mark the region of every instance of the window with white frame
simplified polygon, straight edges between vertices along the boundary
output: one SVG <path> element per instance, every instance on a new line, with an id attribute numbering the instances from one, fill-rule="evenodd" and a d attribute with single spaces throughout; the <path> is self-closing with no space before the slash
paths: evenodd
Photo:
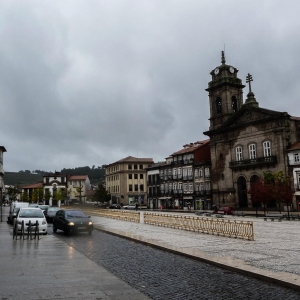
<path id="1" fill-rule="evenodd" d="M 172 189 L 172 183 L 169 183 L 169 191 L 173 190 Z"/>
<path id="2" fill-rule="evenodd" d="M 299 163 L 300 161 L 299 153 L 294 153 L 294 163 Z"/>
<path id="3" fill-rule="evenodd" d="M 177 175 L 177 169 L 175 167 L 173 170 L 173 175 L 177 176 L 175 175 Z"/>
<path id="4" fill-rule="evenodd" d="M 178 175 L 181 175 L 182 173 L 182 169 L 180 168 L 178 168 Z"/>
<path id="5" fill-rule="evenodd" d="M 206 186 L 206 191 L 210 191 L 210 182 L 206 182 L 205 184 Z"/>
<path id="6" fill-rule="evenodd" d="M 200 183 L 200 191 L 203 191 L 204 189 L 204 184 L 202 183 Z"/>
<path id="7" fill-rule="evenodd" d="M 250 144 L 249 147 L 249 158 L 252 159 L 256 159 L 256 145 L 254 144 Z"/>
<path id="8" fill-rule="evenodd" d="M 210 172 L 209 168 L 205 168 L 205 177 L 209 177 L 210 176 Z"/>
<path id="9" fill-rule="evenodd" d="M 199 169 L 195 169 L 195 177 L 197 178 L 199 175 Z"/>
<path id="10" fill-rule="evenodd" d="M 193 183 L 190 183 L 189 186 L 189 192 L 193 192 Z"/>
<path id="11" fill-rule="evenodd" d="M 179 182 L 178 185 L 178 189 L 181 190 L 182 190 L 182 182 Z"/>
<path id="12" fill-rule="evenodd" d="M 184 191 L 187 192 L 188 190 L 188 184 L 186 182 L 183 187 Z"/>
<path id="13" fill-rule="evenodd" d="M 201 169 L 203 168 L 199 169 L 199 177 L 203 177 L 203 169 Z"/>
<path id="14" fill-rule="evenodd" d="M 200 190 L 199 185 L 200 184 L 195 184 L 195 191 L 199 191 Z"/>
<path id="15" fill-rule="evenodd" d="M 164 191 L 164 184 L 161 184 L 160 187 L 161 191 Z"/>
<path id="16" fill-rule="evenodd" d="M 298 172 L 297 175 L 297 187 L 296 188 L 300 189 L 300 172 Z"/>
<path id="17" fill-rule="evenodd" d="M 188 171 L 188 176 L 192 176 L 192 168 L 189 168 Z"/>
<path id="18" fill-rule="evenodd" d="M 242 148 L 243 147 L 240 146 L 236 147 L 236 161 L 242 161 L 243 160 L 242 155 Z"/>
<path id="19" fill-rule="evenodd" d="M 165 191 L 168 191 L 168 183 L 165 183 Z"/>
<path id="20" fill-rule="evenodd" d="M 269 141 L 265 141 L 264 143 L 263 141 L 263 145 L 264 157 L 268 157 L 271 156 L 271 143 Z"/>
<path id="21" fill-rule="evenodd" d="M 183 176 L 187 176 L 187 169 L 185 168 L 183 168 Z"/>
<path id="22" fill-rule="evenodd" d="M 173 183 L 173 190 L 177 190 L 177 183 Z"/>

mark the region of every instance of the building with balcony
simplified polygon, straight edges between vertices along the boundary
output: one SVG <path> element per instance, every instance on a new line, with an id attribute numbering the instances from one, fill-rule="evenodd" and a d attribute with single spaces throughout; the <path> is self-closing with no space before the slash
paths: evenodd
<path id="1" fill-rule="evenodd" d="M 249 84 L 249 92 L 244 103 L 243 98 L 243 87 L 242 80 L 238 78 L 238 71 L 235 67 L 226 64 L 224 53 L 222 51 L 221 64 L 210 72 L 212 78 L 206 90 L 209 94 L 210 114 L 210 128 L 204 134 L 210 137 L 211 159 L 211 179 L 214 204 L 221 206 L 225 205 L 240 208 L 253 207 L 247 191 L 254 182 L 262 178 L 264 172 L 273 172 L 282 171 L 288 176 L 288 162 L 286 151 L 295 143 L 300 140 L 300 118 L 291 116 L 286 112 L 280 112 L 260 107 L 251 88 L 252 76 L 248 74 L 245 81 Z"/>
<path id="2" fill-rule="evenodd" d="M 137 202 L 142 205 L 148 205 L 147 200 L 147 184 L 146 169 L 153 164 L 153 158 L 138 158 L 129 156 L 116 162 L 110 164 L 106 166 L 105 183 L 107 191 L 111 194 L 111 203 L 123 203 L 123 205 L 132 204 Z"/>
<path id="3" fill-rule="evenodd" d="M 181 209 L 198 209 L 203 208 L 210 209 L 212 205 L 212 200 L 210 178 L 210 151 L 209 140 L 206 140 L 184 145 L 182 149 L 167 157 L 165 162 L 155 165 L 147 169 L 147 176 L 149 184 L 148 194 L 149 200 L 151 192 L 153 196 L 153 191 L 156 191 L 156 196 L 151 198 L 152 208 Z"/>
<path id="4" fill-rule="evenodd" d="M 155 209 L 160 207 L 160 200 L 159 200 L 162 196 L 160 188 L 160 168 L 166 164 L 166 162 L 157 162 L 147 168 L 146 167 L 147 185 L 148 203 L 148 207 L 151 209 Z"/>
<path id="5" fill-rule="evenodd" d="M 293 178 L 294 190 L 295 188 L 294 202 L 299 212 L 300 208 L 300 143 L 299 141 L 295 143 L 287 150 L 288 159 L 289 171 L 289 175 Z"/>

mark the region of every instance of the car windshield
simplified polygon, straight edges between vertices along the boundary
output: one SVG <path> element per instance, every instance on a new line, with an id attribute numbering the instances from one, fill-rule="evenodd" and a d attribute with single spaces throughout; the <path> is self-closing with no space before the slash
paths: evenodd
<path id="1" fill-rule="evenodd" d="M 21 211 L 19 215 L 19 217 L 24 218 L 44 218 L 43 212 L 39 209 L 25 209 L 21 210 Z"/>
<path id="2" fill-rule="evenodd" d="M 65 213 L 65 217 L 68 218 L 85 218 L 87 217 L 83 212 L 78 210 L 79 211 L 66 211 Z"/>
<path id="3" fill-rule="evenodd" d="M 47 205 L 39 205 L 39 209 L 40 208 L 43 210 L 47 209 L 49 206 Z"/>
<path id="4" fill-rule="evenodd" d="M 18 208 L 14 208 L 14 212 L 13 210 L 14 213 L 18 213 L 20 209 L 18 206 Z"/>
<path id="5" fill-rule="evenodd" d="M 47 212 L 56 212 L 62 209 L 59 207 L 49 207 L 47 210 Z"/>

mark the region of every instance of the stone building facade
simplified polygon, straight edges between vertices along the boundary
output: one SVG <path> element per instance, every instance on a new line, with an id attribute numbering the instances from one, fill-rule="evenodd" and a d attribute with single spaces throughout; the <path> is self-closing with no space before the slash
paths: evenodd
<path id="1" fill-rule="evenodd" d="M 251 207 L 252 205 L 247 192 L 253 182 L 263 177 L 263 172 L 276 172 L 282 170 L 285 175 L 289 175 L 287 151 L 291 145 L 300 140 L 300 118 L 291 116 L 286 112 L 279 112 L 260 107 L 251 88 L 252 77 L 249 73 L 245 81 L 249 84 L 249 90 L 246 101 L 243 103 L 243 87 L 242 80 L 238 78 L 238 71 L 235 67 L 226 64 L 223 51 L 220 65 L 210 72 L 212 78 L 206 90 L 209 94 L 210 114 L 210 128 L 204 134 L 210 137 L 211 157 L 211 166 L 212 172 L 211 176 L 212 190 L 215 204 L 219 206 L 228 205 L 236 208 Z"/>
<path id="2" fill-rule="evenodd" d="M 125 205 L 130 204 L 137 202 L 141 205 L 147 205 L 147 187 L 146 168 L 153 164 L 153 158 L 138 158 L 129 156 L 106 166 L 106 172 L 105 176 L 106 186 L 107 191 L 111 194 L 111 202 L 119 204 L 121 203 Z"/>

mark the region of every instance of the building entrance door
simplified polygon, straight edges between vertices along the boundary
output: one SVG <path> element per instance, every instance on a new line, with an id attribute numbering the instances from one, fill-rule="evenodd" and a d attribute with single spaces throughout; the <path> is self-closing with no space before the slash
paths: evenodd
<path id="1" fill-rule="evenodd" d="M 239 177 L 237 182 L 238 190 L 239 208 L 248 207 L 248 201 L 247 190 L 246 179 L 242 176 L 240 177 Z"/>

